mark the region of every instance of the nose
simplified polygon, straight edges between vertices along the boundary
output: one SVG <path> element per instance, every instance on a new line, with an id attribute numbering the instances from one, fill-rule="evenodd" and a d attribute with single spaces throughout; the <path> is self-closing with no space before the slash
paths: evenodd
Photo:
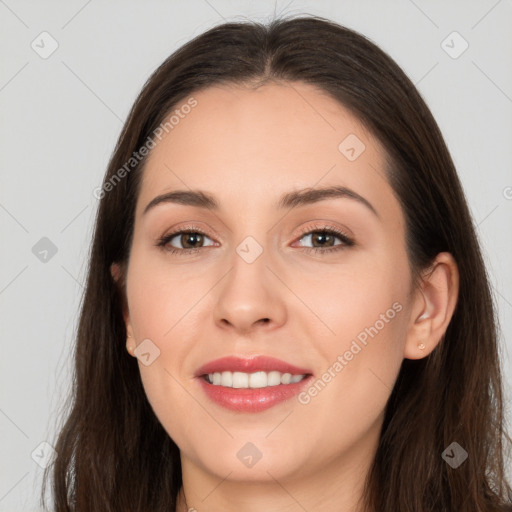
<path id="1" fill-rule="evenodd" d="M 214 315 L 215 323 L 224 330 L 230 330 L 238 334 L 249 334 L 257 329 L 272 330 L 283 325 L 286 321 L 287 312 L 284 300 L 285 288 L 275 275 L 275 270 L 271 271 L 268 267 L 268 259 L 264 251 L 253 263 L 248 263 L 236 253 L 233 256 L 231 269 L 220 283 L 217 291 L 218 295 L 214 309 Z"/>

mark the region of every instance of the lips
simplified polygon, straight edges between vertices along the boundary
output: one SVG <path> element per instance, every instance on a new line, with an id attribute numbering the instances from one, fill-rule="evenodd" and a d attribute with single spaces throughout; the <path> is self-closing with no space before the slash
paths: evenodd
<path id="1" fill-rule="evenodd" d="M 260 371 L 268 372 L 273 371 L 278 371 L 282 373 L 289 373 L 293 375 L 309 375 L 313 372 L 310 369 L 298 367 L 281 360 L 272 357 L 264 356 L 257 356 L 250 359 L 231 356 L 217 359 L 202 366 L 196 371 L 195 376 L 200 377 L 211 373 L 227 371 L 235 372 L 254 373 Z"/>
<path id="2" fill-rule="evenodd" d="M 248 359 L 230 356 L 212 361 L 199 368 L 195 374 L 196 380 L 206 396 L 214 403 L 224 408 L 241 413 L 259 413 L 291 399 L 297 395 L 310 383 L 313 378 L 311 370 L 299 367 L 278 359 L 266 356 L 259 356 Z M 272 372 L 296 376 L 300 375 L 305 376 L 301 381 L 284 384 L 270 385 L 256 389 L 228 387 L 224 385 L 215 385 L 208 380 L 207 375 L 219 375 L 223 372 L 228 372 L 234 376 L 239 372 L 246 374 L 253 374 L 257 372 Z"/>

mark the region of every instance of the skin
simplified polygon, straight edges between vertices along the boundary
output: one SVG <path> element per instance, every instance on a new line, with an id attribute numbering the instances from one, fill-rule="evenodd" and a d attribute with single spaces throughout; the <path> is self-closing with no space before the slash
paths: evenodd
<path id="1" fill-rule="evenodd" d="M 312 86 L 301 83 L 270 83 L 253 90 L 235 86 L 212 87 L 194 95 L 198 104 L 150 153 L 137 202 L 133 242 L 127 268 L 111 267 L 116 280 L 124 269 L 127 282 L 125 316 L 128 348 L 150 339 L 161 353 L 148 367 L 138 360 L 146 395 L 164 428 L 180 448 L 186 504 L 181 494 L 177 510 L 246 511 L 361 510 L 358 500 L 377 446 L 385 407 L 404 358 L 418 359 L 429 355 L 444 334 L 454 310 L 458 289 L 457 267 L 450 254 L 441 252 L 417 289 L 413 285 L 406 250 L 403 212 L 384 174 L 384 148 L 347 109 Z M 373 325 L 396 303 L 402 308 L 306 405 L 294 398 L 261 413 L 230 412 L 207 399 L 193 374 L 205 362 L 227 355 L 269 355 L 308 369 L 319 379 L 365 328 Z M 279 209 L 274 205 L 283 194 L 302 188 L 318 188 L 332 185 L 348 186 L 372 204 L 379 216 L 354 199 L 334 198 L 295 208 Z M 190 205 L 163 203 L 143 214 L 144 207 L 157 195 L 176 190 L 200 189 L 214 196 L 221 206 L 216 212 Z M 201 248 L 194 254 L 175 255 L 156 245 L 158 238 L 192 224 L 208 236 L 192 243 Z M 355 239 L 355 245 L 335 252 L 319 252 L 342 241 L 319 242 L 307 234 L 320 228 L 339 228 Z M 350 134 L 354 134 L 367 146 L 357 159 L 350 162 L 337 146 Z M 253 263 L 247 263 L 235 250 L 248 235 L 254 238 L 264 251 Z M 239 460 L 236 453 L 249 441 L 261 451 L 263 457 L 250 469 Z M 177 235 L 171 243 L 178 250 L 191 239 Z M 320 246 L 318 254 L 306 249 Z"/>

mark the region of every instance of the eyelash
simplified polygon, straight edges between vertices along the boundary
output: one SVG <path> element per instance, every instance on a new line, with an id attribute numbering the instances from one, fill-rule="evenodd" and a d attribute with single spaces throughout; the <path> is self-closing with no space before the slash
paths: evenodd
<path id="1" fill-rule="evenodd" d="M 333 235 L 341 240 L 341 244 L 334 246 L 325 248 L 317 247 L 302 247 L 307 252 L 321 253 L 322 254 L 336 252 L 355 245 L 355 241 L 345 233 L 337 228 L 330 226 L 309 226 L 302 230 L 297 240 L 301 240 L 304 236 L 315 233 L 320 233 L 328 235 Z M 197 234 L 211 238 L 208 234 L 192 226 L 185 226 L 184 228 L 173 232 L 158 239 L 156 245 L 166 251 L 172 254 L 181 256 L 194 254 L 204 247 L 180 249 L 166 246 L 170 241 L 178 235 L 187 234 Z"/>

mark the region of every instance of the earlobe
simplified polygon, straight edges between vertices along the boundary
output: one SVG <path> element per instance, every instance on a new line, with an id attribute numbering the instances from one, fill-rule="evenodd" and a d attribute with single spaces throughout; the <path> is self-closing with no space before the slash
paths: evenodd
<path id="1" fill-rule="evenodd" d="M 423 275 L 422 280 L 415 295 L 407 338 L 404 350 L 404 357 L 408 359 L 420 359 L 430 354 L 442 340 L 455 310 L 459 288 L 459 275 L 457 265 L 451 253 L 438 253 L 434 262 Z"/>
<path id="2" fill-rule="evenodd" d="M 131 356 L 135 356 L 134 352 L 135 350 L 135 344 L 134 346 L 135 341 L 132 336 L 132 335 L 128 333 L 127 336 L 126 348 L 128 352 Z"/>
<path id="3" fill-rule="evenodd" d="M 120 275 L 120 270 L 121 272 L 120 265 L 117 263 L 112 263 L 112 264 L 110 267 L 110 272 L 112 277 L 116 283 L 118 282 Z"/>

